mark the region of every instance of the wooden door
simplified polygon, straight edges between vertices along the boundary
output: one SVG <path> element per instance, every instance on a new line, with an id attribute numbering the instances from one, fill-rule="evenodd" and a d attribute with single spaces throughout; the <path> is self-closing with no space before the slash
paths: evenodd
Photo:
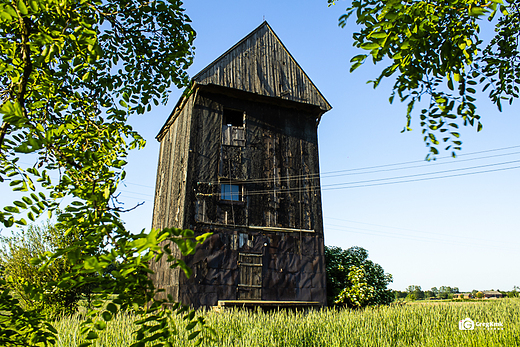
<path id="1" fill-rule="evenodd" d="M 238 263 L 239 279 L 237 297 L 238 300 L 261 300 L 262 277 L 263 259 L 263 255 L 259 253 L 239 253 Z"/>

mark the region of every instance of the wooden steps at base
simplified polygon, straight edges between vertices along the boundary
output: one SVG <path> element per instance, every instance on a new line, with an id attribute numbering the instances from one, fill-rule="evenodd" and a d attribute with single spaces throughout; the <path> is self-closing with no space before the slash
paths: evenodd
<path id="1" fill-rule="evenodd" d="M 256 300 L 219 300 L 216 308 L 233 307 L 243 307 L 252 308 L 256 307 L 265 308 L 317 308 L 322 306 L 319 302 L 313 301 L 278 301 Z"/>

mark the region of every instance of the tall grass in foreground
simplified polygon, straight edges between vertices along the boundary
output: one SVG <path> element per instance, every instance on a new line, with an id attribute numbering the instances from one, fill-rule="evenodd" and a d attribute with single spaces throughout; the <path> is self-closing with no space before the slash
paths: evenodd
<path id="1" fill-rule="evenodd" d="M 520 299 L 503 299 L 483 302 L 446 303 L 370 308 L 358 311 L 329 309 L 304 312 L 278 311 L 268 312 L 227 309 L 222 312 L 200 312 L 205 316 L 207 323 L 217 331 L 217 342 L 207 342 L 202 346 L 242 346 L 246 347 L 265 346 L 413 346 L 473 346 L 477 347 L 490 346 L 520 346 Z M 110 323 L 95 346 L 127 346 L 133 341 L 131 315 L 121 315 Z M 59 321 L 56 327 L 61 334 L 57 346 L 76 346 L 79 341 L 79 317 L 68 317 Z M 504 330 L 494 330 L 476 326 L 474 330 L 469 331 L 459 330 L 458 322 L 468 317 L 477 322 L 501 322 Z M 177 346 L 186 346 L 191 345 L 185 340 L 178 340 Z M 183 335 L 181 318 L 175 323 Z"/>

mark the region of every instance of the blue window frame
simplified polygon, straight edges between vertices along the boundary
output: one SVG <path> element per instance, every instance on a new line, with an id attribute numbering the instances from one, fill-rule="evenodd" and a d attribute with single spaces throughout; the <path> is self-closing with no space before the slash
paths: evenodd
<path id="1" fill-rule="evenodd" d="M 240 187 L 239 185 L 231 184 L 221 184 L 221 200 L 236 201 L 240 201 Z"/>

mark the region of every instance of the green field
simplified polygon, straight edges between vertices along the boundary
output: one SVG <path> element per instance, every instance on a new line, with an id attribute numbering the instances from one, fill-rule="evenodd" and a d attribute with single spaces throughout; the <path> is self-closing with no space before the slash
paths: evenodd
<path id="1" fill-rule="evenodd" d="M 203 346 L 242 346 L 246 347 L 263 346 L 440 346 L 450 346 L 520 346 L 520 299 L 501 299 L 476 302 L 462 302 L 409 304 L 402 306 L 379 307 L 356 311 L 328 309 L 304 312 L 278 311 L 267 312 L 227 309 L 222 312 L 202 312 L 210 326 L 214 328 L 218 334 L 217 341 L 203 343 Z M 110 323 L 97 342 L 96 346 L 126 346 L 133 342 L 131 315 L 121 315 Z M 77 346 L 79 340 L 79 317 L 62 318 L 56 326 L 60 334 L 57 346 Z M 502 327 L 490 328 L 475 326 L 474 330 L 459 330 L 459 320 L 470 318 L 476 323 L 502 323 Z M 187 341 L 177 341 L 177 346 L 190 346 Z M 180 328 L 182 324 L 180 320 L 176 323 Z"/>

